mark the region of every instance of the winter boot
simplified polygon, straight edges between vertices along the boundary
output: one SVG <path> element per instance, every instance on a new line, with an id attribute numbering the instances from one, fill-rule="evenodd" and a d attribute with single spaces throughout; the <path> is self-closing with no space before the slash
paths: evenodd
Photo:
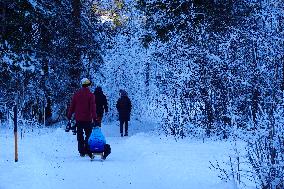
<path id="1" fill-rule="evenodd" d="M 88 153 L 88 155 L 91 159 L 92 161 L 94 158 L 94 154 L 92 153 Z"/>

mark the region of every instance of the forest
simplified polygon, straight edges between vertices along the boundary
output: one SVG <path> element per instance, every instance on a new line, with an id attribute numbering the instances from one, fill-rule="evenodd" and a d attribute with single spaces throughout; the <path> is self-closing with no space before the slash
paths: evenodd
<path id="1" fill-rule="evenodd" d="M 48 127 L 55 123 L 66 120 L 66 110 L 73 94 L 80 86 L 80 80 L 85 76 L 93 82 L 92 91 L 97 86 L 101 86 L 108 99 L 110 108 L 108 120 L 115 120 L 117 115 L 115 104 L 120 89 L 126 90 L 133 103 L 132 119 L 141 121 L 150 120 L 158 123 L 158 132 L 174 137 L 178 140 L 188 137 L 218 137 L 222 140 L 232 137 L 241 138 L 248 143 L 247 154 L 256 176 L 260 181 L 260 189 L 283 189 L 284 167 L 284 100 L 284 4 L 282 0 L 146 0 L 3 0 L 0 3 L 1 36 L 0 45 L 0 118 L 2 122 L 7 121 L 14 106 L 17 105 L 20 119 Z"/>

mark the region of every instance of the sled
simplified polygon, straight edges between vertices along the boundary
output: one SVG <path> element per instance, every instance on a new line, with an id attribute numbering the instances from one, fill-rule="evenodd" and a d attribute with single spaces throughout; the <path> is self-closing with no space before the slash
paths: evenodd
<path id="1" fill-rule="evenodd" d="M 104 156 L 104 152 L 93 152 L 92 155 L 91 161 L 93 161 L 97 155 L 98 156 L 99 156 L 101 160 L 105 160 L 106 158 Z"/>
<path id="2" fill-rule="evenodd" d="M 111 148 L 109 144 L 105 144 L 104 147 L 104 151 L 94 151 L 90 152 L 92 153 L 91 161 L 94 160 L 95 156 L 100 156 L 101 160 L 106 160 L 106 158 L 111 152 Z"/>
<path id="3" fill-rule="evenodd" d="M 109 144 L 106 144 L 106 141 L 104 136 L 101 131 L 100 127 L 94 127 L 92 130 L 92 132 L 88 140 L 88 144 L 89 150 L 92 154 L 91 160 L 93 160 L 95 156 L 100 156 L 102 160 L 105 160 L 107 156 L 111 153 L 111 149 Z"/>

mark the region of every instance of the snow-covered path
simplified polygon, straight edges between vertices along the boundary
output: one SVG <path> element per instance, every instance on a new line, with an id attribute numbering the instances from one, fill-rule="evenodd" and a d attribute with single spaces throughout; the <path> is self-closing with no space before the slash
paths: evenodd
<path id="1" fill-rule="evenodd" d="M 100 188 L 113 189 L 137 189 L 141 188 L 154 189 L 158 188 L 165 189 L 215 189 L 232 188 L 219 182 L 217 174 L 209 169 L 210 164 L 209 160 L 226 160 L 231 147 L 228 143 L 219 141 L 214 142 L 210 141 L 205 142 L 193 140 L 187 140 L 176 141 L 172 139 L 162 138 L 154 134 L 141 132 L 141 125 L 136 124 L 131 128 L 129 137 L 119 137 L 119 127 L 112 123 L 103 125 L 103 131 L 107 139 L 107 143 L 111 144 L 112 152 L 109 156 L 106 161 L 100 161 L 98 157 L 93 162 L 87 157 L 79 157 L 77 150 L 77 144 L 76 137 L 69 133 L 64 133 L 64 126 L 55 128 L 37 130 L 24 135 L 23 139 L 19 139 L 19 162 L 14 163 L 14 151 L 13 134 L 11 129 L 2 129 L 0 136 L 0 189 L 55 189 L 59 188 L 78 189 Z"/>

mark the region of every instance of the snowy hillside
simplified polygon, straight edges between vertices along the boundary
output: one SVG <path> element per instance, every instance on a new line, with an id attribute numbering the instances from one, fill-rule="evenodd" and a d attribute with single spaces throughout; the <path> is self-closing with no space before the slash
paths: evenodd
<path id="1" fill-rule="evenodd" d="M 89 157 L 79 157 L 77 150 L 77 145 L 76 136 L 64 131 L 64 125 L 60 125 L 50 129 L 37 129 L 24 133 L 23 138 L 19 137 L 19 160 L 16 164 L 14 161 L 14 149 L 13 132 L 12 128 L 8 128 L 1 126 L 0 135 L 0 147 L 1 151 L 0 156 L 0 189 L 58 189 L 82 189 L 86 188 L 109 189 L 143 189 L 174 189 L 233 189 L 233 183 L 221 183 L 216 171 L 209 169 L 210 165 L 209 161 L 227 161 L 228 155 L 232 152 L 230 143 L 225 141 L 207 141 L 187 139 L 176 141 L 174 139 L 162 137 L 150 132 L 143 132 L 145 126 L 138 122 L 131 122 L 130 137 L 119 137 L 119 128 L 117 123 L 112 123 L 104 124 L 103 131 L 106 135 L 107 143 L 111 144 L 112 152 L 109 156 L 106 161 L 101 161 L 97 156 L 94 161 L 90 161 Z"/>

